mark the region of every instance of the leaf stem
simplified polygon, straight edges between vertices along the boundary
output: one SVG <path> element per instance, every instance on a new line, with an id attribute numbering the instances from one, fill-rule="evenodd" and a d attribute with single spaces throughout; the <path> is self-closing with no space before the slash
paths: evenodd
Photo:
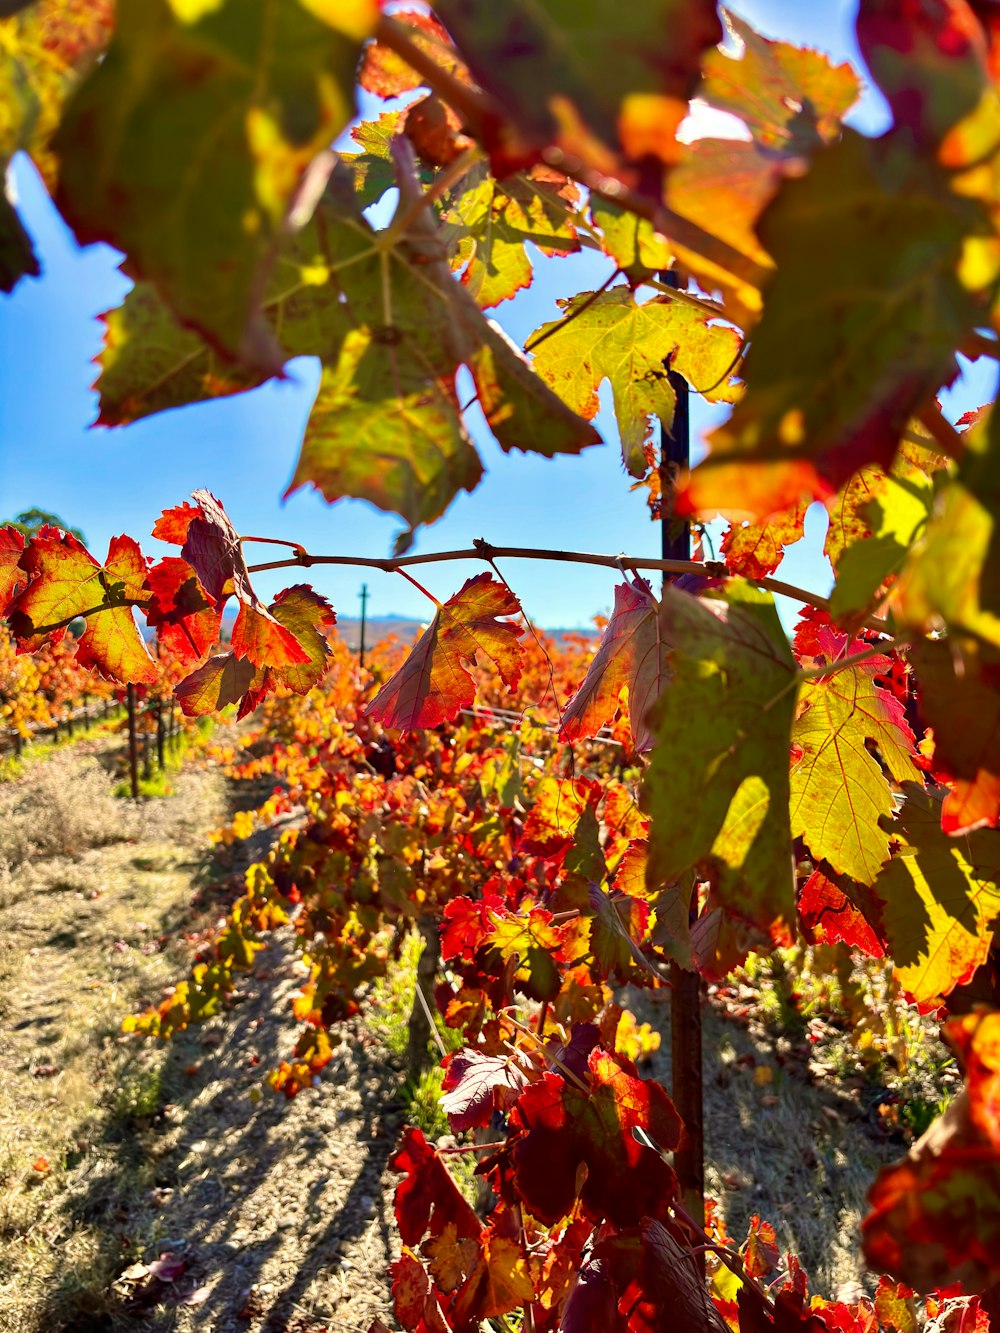
<path id="1" fill-rule="evenodd" d="M 319 555 L 303 552 L 290 559 L 255 564 L 249 567 L 250 574 L 275 569 L 326 565 L 371 568 L 387 573 L 403 573 L 407 567 L 423 564 L 435 564 L 459 561 L 482 561 L 491 565 L 499 559 L 519 559 L 600 566 L 615 570 L 650 570 L 676 574 L 690 573 L 715 578 L 738 578 L 722 562 L 667 559 L 540 548 L 495 546 L 482 539 L 476 539 L 472 547 L 417 555 L 387 558 L 343 555 Z M 774 578 L 766 577 L 747 581 L 762 589 L 806 605 L 829 609 L 829 598 L 807 589 Z M 436 601 L 421 585 L 415 584 L 422 593 Z"/>
<path id="2" fill-rule="evenodd" d="M 554 322 L 536 337 L 529 340 L 524 347 L 525 353 L 530 353 L 550 337 L 565 330 L 568 326 L 594 303 L 616 280 L 624 270 L 617 266 L 603 284 L 592 293 L 561 320 Z"/>

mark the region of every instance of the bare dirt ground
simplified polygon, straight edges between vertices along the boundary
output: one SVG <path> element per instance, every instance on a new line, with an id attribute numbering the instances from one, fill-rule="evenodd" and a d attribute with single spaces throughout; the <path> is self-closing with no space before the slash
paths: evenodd
<path id="1" fill-rule="evenodd" d="M 215 765 L 193 762 L 174 780 L 175 794 L 140 806 L 112 797 L 105 741 L 56 753 L 0 792 L 0 1333 L 190 1333 L 365 1333 L 376 1314 L 392 1324 L 386 1270 L 393 1249 L 391 1152 L 404 1116 L 396 1098 L 402 1078 L 387 1051 L 361 1020 L 350 1026 L 320 1084 L 289 1103 L 269 1090 L 263 1074 L 289 1051 L 288 1003 L 302 977 L 285 941 L 276 937 L 230 1011 L 164 1046 L 119 1036 L 122 1015 L 159 999 L 163 987 L 183 975 L 201 933 L 221 916 L 245 864 L 211 857 L 206 836 L 240 801 Z M 815 1085 L 775 1062 L 774 1044 L 762 1031 L 727 1021 L 709 1009 L 705 1029 L 709 1179 L 737 1234 L 755 1210 L 774 1221 L 783 1245 L 800 1251 L 820 1293 L 850 1295 L 861 1276 L 855 1241 L 864 1190 L 876 1166 L 901 1151 L 870 1125 L 854 1092 Z M 639 1015 L 668 1032 L 668 1002 L 646 999 Z M 666 1044 L 650 1071 L 669 1084 Z"/>

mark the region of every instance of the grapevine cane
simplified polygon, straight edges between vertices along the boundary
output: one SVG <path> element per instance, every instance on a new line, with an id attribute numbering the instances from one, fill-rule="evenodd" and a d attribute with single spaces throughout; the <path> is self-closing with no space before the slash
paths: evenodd
<path id="1" fill-rule="evenodd" d="M 675 1153 L 674 1164 L 686 1209 L 700 1227 L 704 1225 L 703 1083 L 700 977 L 696 971 L 689 971 L 672 960 L 670 964 L 671 1002 L 671 1085 L 674 1102 L 686 1128 L 686 1143 Z M 674 416 L 669 429 L 661 424 L 661 534 L 663 559 L 689 560 L 691 556 L 690 525 L 674 520 L 672 500 L 678 473 L 690 464 L 690 389 L 684 377 L 668 366 L 666 371 L 676 396 Z M 663 276 L 666 284 L 677 287 L 677 274 L 671 270 Z"/>

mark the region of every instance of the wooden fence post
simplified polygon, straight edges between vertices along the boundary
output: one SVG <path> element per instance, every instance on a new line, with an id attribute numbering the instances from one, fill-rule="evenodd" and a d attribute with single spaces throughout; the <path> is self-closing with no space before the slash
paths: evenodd
<path id="1" fill-rule="evenodd" d="M 139 797 L 138 757 L 136 723 L 136 702 L 134 685 L 128 683 L 126 692 L 128 721 L 128 743 L 130 780 L 132 799 L 138 801 Z"/>

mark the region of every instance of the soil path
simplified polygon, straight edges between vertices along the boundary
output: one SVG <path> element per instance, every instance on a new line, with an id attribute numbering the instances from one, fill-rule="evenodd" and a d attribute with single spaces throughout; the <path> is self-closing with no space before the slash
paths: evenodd
<path id="1" fill-rule="evenodd" d="M 302 977 L 287 940 L 276 935 L 230 1010 L 164 1046 L 119 1036 L 122 1015 L 159 999 L 163 988 L 184 974 L 198 942 L 222 915 L 261 839 L 226 861 L 207 852 L 209 832 L 254 796 L 234 791 L 213 763 L 189 763 L 174 781 L 174 795 L 136 807 L 112 796 L 106 741 L 57 753 L 0 790 L 0 1320 L 0 1333 L 323 1333 L 365 1333 L 375 1315 L 392 1322 L 386 1272 L 395 1241 L 391 1202 L 395 1178 L 386 1165 L 404 1116 L 396 1099 L 402 1077 L 388 1053 L 361 1020 L 342 1029 L 343 1043 L 318 1084 L 288 1103 L 268 1090 L 263 1077 L 290 1049 L 289 1000 Z M 899 1154 L 900 1146 L 874 1131 L 855 1092 L 798 1078 L 763 1031 L 727 1022 L 709 1007 L 705 1028 L 709 1180 L 738 1236 L 754 1210 L 775 1223 L 782 1245 L 800 1251 L 819 1293 L 858 1295 L 857 1227 L 866 1186 L 879 1163 Z M 668 1001 L 637 997 L 638 1015 L 668 1033 Z M 670 1084 L 666 1046 L 649 1071 Z"/>

